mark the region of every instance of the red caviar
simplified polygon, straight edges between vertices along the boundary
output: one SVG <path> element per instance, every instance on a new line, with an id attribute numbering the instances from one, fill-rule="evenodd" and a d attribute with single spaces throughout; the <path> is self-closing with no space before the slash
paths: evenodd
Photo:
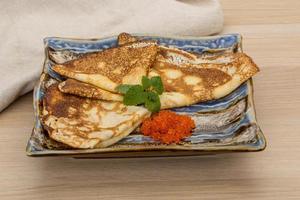
<path id="1" fill-rule="evenodd" d="M 145 120 L 142 125 L 141 130 L 141 131 L 144 135 L 152 137 L 153 139 L 161 142 L 167 144 L 175 143 L 179 143 L 181 139 L 191 135 L 191 131 L 194 127 L 195 129 L 195 124 L 191 117 L 183 115 L 179 115 L 174 112 L 173 112 L 166 110 L 164 110 Z"/>

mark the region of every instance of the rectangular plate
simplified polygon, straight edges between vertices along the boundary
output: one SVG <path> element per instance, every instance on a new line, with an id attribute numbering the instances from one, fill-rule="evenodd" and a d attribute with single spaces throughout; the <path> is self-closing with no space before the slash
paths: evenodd
<path id="1" fill-rule="evenodd" d="M 263 150 L 266 146 L 266 142 L 261 130 L 257 124 L 253 100 L 253 89 L 252 78 L 228 95 L 220 99 L 197 104 L 172 110 L 178 113 L 183 113 L 191 116 L 196 121 L 196 127 L 192 135 L 179 144 L 164 145 L 154 141 L 150 138 L 143 135 L 137 132 L 131 134 L 117 143 L 107 148 L 95 149 L 73 149 L 53 140 L 49 138 L 40 121 L 40 116 L 42 109 L 42 100 L 44 95 L 45 87 L 53 82 L 62 81 L 63 77 L 54 72 L 51 68 L 55 63 L 62 63 L 77 58 L 85 53 L 98 51 L 117 46 L 117 36 L 103 39 L 68 39 L 52 37 L 44 39 L 45 47 L 45 59 L 43 71 L 39 82 L 34 90 L 34 108 L 35 118 L 34 127 L 26 149 L 27 155 L 34 156 L 69 155 L 79 157 L 136 157 L 159 156 L 179 156 L 211 154 L 229 152 L 252 151 L 258 151 Z M 160 45 L 164 45 L 176 47 L 180 49 L 199 54 L 206 52 L 233 52 L 242 51 L 241 46 L 241 36 L 237 34 L 230 34 L 217 36 L 192 38 L 188 37 L 171 37 L 149 36 L 135 35 L 141 38 L 157 40 Z"/>

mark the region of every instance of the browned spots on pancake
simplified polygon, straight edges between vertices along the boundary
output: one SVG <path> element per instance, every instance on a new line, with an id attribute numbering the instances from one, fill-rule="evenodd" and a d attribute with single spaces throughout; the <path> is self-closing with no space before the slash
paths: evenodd
<path id="1" fill-rule="evenodd" d="M 106 102 L 77 96 L 69 94 L 62 93 L 58 88 L 58 83 L 56 83 L 47 88 L 43 101 L 43 105 L 49 113 L 49 115 L 53 115 L 57 117 L 68 117 L 75 118 L 85 116 L 84 111 L 89 110 L 96 107 L 98 113 L 109 109 L 102 105 L 106 103 L 111 104 L 111 102 Z M 124 112 L 127 108 L 120 102 L 115 102 L 114 105 L 110 111 L 120 112 L 121 108 L 122 108 Z"/>
<path id="2" fill-rule="evenodd" d="M 231 76 L 222 71 L 217 69 L 207 68 L 185 67 L 179 67 L 175 65 L 168 63 L 156 62 L 153 68 L 162 78 L 164 86 L 166 92 L 179 92 L 183 94 L 188 94 L 186 95 L 202 100 L 200 101 L 208 100 L 212 98 L 212 92 L 214 88 L 224 84 L 231 80 Z M 177 78 L 171 79 L 165 74 L 165 70 L 172 70 L 179 71 L 182 75 Z M 199 79 L 199 83 L 192 85 L 188 85 L 185 79 L 189 79 L 189 77 L 195 78 Z"/>
<path id="3" fill-rule="evenodd" d="M 187 74 L 199 77 L 203 80 L 203 83 L 207 89 L 213 88 L 217 86 L 222 85 L 227 82 L 231 80 L 231 76 L 217 69 L 209 68 L 205 69 L 201 68 L 184 68 L 180 70 L 182 71 L 186 74 Z"/>
<path id="4" fill-rule="evenodd" d="M 198 65 L 202 67 L 200 68 L 213 68 L 218 69 L 222 71 L 228 71 L 228 69 L 234 67 L 236 71 L 235 74 L 239 75 L 242 81 L 245 81 L 251 77 L 258 72 L 259 72 L 259 69 L 252 59 L 247 55 L 244 53 L 239 52 L 235 53 L 226 53 L 222 55 L 218 55 L 211 58 L 216 59 L 222 57 L 232 57 L 231 61 L 227 63 L 202 63 Z"/>
<path id="5" fill-rule="evenodd" d="M 259 72 L 259 70 L 258 66 L 254 63 L 253 59 L 244 53 L 237 53 L 237 60 L 238 64 L 242 67 L 239 68 L 239 72 L 238 72 L 240 76 L 241 76 L 243 80 L 247 80 L 248 78 L 252 76 L 258 72 Z"/>
<path id="6" fill-rule="evenodd" d="M 78 80 L 71 79 L 67 79 L 67 80 L 59 84 L 59 86 L 58 86 L 60 90 L 61 91 L 65 93 L 75 94 L 81 96 L 83 96 L 91 98 L 94 96 L 95 91 L 98 88 L 92 85 L 77 81 Z"/>
<path id="7" fill-rule="evenodd" d="M 202 79 L 202 83 L 206 84 L 207 87 L 215 87 L 216 84 L 221 85 L 231 80 L 231 76 L 220 70 L 211 68 L 199 68 L 191 67 L 181 68 L 177 66 L 173 65 L 169 63 L 163 63 L 163 67 L 162 65 L 161 67 L 159 62 L 156 62 L 153 68 L 161 72 L 160 73 L 160 74 L 164 73 L 160 70 L 171 69 L 180 71 L 183 73 L 183 77 L 189 75 L 198 77 Z M 166 78 L 166 80 L 166 86 L 168 83 Z M 186 89 L 185 87 L 184 90 Z"/>
<path id="8" fill-rule="evenodd" d="M 69 112 L 69 108 L 71 107 L 75 109 L 77 109 L 83 105 L 86 100 L 83 98 L 63 93 L 58 90 L 58 84 L 52 84 L 46 91 L 46 93 L 43 100 L 43 103 L 46 109 L 49 113 L 49 114 L 54 115 L 58 117 L 66 117 L 70 116 L 70 114 L 75 117 L 76 117 L 80 114 L 77 112 Z"/>
<path id="9" fill-rule="evenodd" d="M 100 52 L 92 53 L 87 54 L 76 60 L 70 61 L 60 66 L 62 66 L 71 70 L 76 73 L 95 74 L 100 74 L 107 77 L 113 81 L 120 84 L 124 76 L 129 74 L 133 69 L 138 68 L 144 69 L 147 71 L 151 64 L 155 58 L 158 49 L 156 45 L 152 42 L 146 43 L 148 42 L 140 42 L 147 45 L 138 48 L 133 44 L 139 45 L 138 41 L 137 43 L 126 45 L 116 48 L 111 48 Z M 54 70 L 56 68 L 54 65 Z"/>
<path id="10" fill-rule="evenodd" d="M 86 97 L 90 98 L 97 99 L 112 101 L 122 101 L 122 95 L 113 93 L 102 89 L 93 85 L 78 81 L 74 79 L 67 79 L 67 80 L 59 84 L 58 87 L 61 92 L 71 94 L 77 95 L 82 97 Z"/>

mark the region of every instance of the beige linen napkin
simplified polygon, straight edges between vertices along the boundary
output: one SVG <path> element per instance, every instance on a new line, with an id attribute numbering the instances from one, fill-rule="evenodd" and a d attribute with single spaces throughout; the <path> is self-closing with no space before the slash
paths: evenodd
<path id="1" fill-rule="evenodd" d="M 116 35 L 121 32 L 178 35 L 189 35 L 193 36 L 210 35 L 220 31 L 223 24 L 223 19 L 221 7 L 217 0 L 128 0 L 62 0 L 58 1 L 38 0 L 11 0 L 7 1 L 0 1 L 0 112 L 19 96 L 25 94 L 32 89 L 41 72 L 43 59 L 43 38 L 48 36 L 96 38 L 113 35 Z"/>

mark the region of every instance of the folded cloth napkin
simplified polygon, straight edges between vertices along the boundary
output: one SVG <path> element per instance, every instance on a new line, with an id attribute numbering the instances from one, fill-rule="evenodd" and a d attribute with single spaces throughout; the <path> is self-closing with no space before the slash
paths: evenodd
<path id="1" fill-rule="evenodd" d="M 43 56 L 43 38 L 49 36 L 95 38 L 100 38 L 106 36 L 115 35 L 121 32 L 154 34 L 165 35 L 189 35 L 193 36 L 210 35 L 218 32 L 222 29 L 223 23 L 223 17 L 221 8 L 218 0 L 146 0 L 77 0 L 62 0 L 58 1 L 36 0 L 29 1 L 25 0 L 11 0 L 7 1 L 0 1 L 0 31 L 1 35 L 0 40 L 0 112 L 18 97 L 28 92 L 32 89 L 42 70 Z"/>

